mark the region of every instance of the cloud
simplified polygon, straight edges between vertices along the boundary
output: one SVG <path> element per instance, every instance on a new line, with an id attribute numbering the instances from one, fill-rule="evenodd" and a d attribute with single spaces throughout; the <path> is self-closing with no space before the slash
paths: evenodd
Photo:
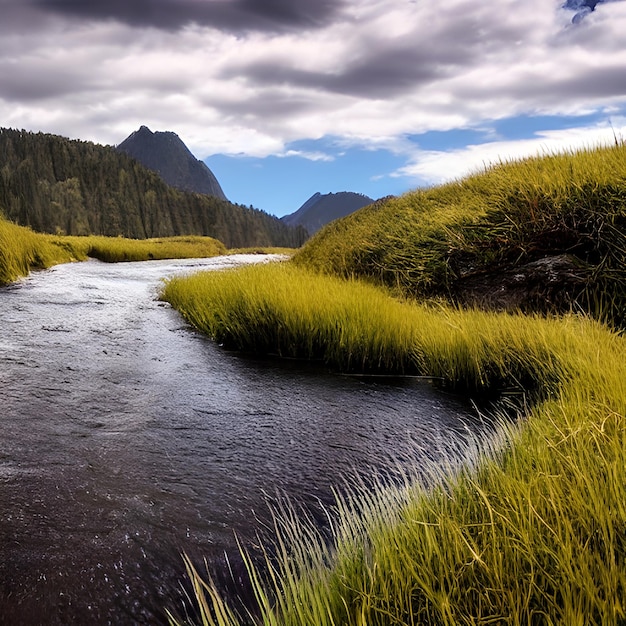
<path id="1" fill-rule="evenodd" d="M 411 3 L 405 0 L 128 0 L 0 0 L 0 117 L 2 125 L 39 130 L 106 143 L 118 143 L 143 123 L 157 130 L 175 130 L 200 158 L 217 153 L 263 156 L 284 154 L 289 144 L 301 139 L 340 138 L 344 146 L 400 145 L 403 137 L 437 129 L 472 128 L 515 115 L 583 115 L 609 107 L 626 108 L 626 2 L 602 2 L 579 24 L 571 25 L 572 8 L 563 9 L 563 0 L 524 0 L 500 0 L 496 3 L 455 0 Z"/>
<path id="2" fill-rule="evenodd" d="M 620 1 L 618 0 L 566 0 L 563 8 L 575 11 L 575 14 L 571 21 L 576 24 L 580 22 L 590 13 L 594 11 L 598 5 L 613 1 Z"/>
<path id="3" fill-rule="evenodd" d="M 33 5 L 46 12 L 71 17 L 94 20 L 111 19 L 135 27 L 154 27 L 166 30 L 176 30 L 190 24 L 234 31 L 259 30 L 276 31 L 298 28 L 318 28 L 330 22 L 343 4 L 334 0 L 130 0 L 31 0 Z"/>
<path id="4" fill-rule="evenodd" d="M 557 153 L 572 150 L 593 148 L 602 145 L 609 145 L 626 139 L 626 118 L 618 117 L 611 122 L 570 129 L 542 131 L 527 139 L 512 141 L 502 140 L 467 146 L 456 150 L 444 151 L 431 150 L 425 151 L 414 149 L 410 157 L 411 163 L 397 171 L 394 176 L 411 178 L 416 184 L 436 184 L 457 179 L 503 161 L 515 160 L 540 155 Z"/>
<path id="5" fill-rule="evenodd" d="M 433 85 L 480 63 L 485 54 L 500 52 L 512 41 L 522 40 L 530 25 L 527 20 L 494 19 L 485 7 L 465 1 L 451 0 L 444 10 L 423 4 L 418 10 L 406 3 L 372 3 L 368 19 L 355 15 L 334 24 L 323 33 L 301 38 L 299 42 L 292 41 L 292 52 L 270 46 L 259 48 L 251 60 L 244 54 L 226 65 L 222 75 L 224 79 L 240 78 L 251 85 L 291 85 L 297 88 L 382 100 L 387 100 Z"/>
<path id="6" fill-rule="evenodd" d="M 286 158 L 297 157 L 305 159 L 312 161 L 316 161 L 331 162 L 335 160 L 335 157 L 326 153 L 317 151 L 316 152 L 296 150 L 288 150 L 283 153 L 276 156 L 282 158 Z"/>

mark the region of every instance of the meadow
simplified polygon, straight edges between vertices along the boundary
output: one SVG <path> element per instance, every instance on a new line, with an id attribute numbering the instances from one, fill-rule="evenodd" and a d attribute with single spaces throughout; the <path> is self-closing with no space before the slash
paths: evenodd
<path id="1" fill-rule="evenodd" d="M 171 279 L 162 294 L 191 323 L 229 349 L 320 361 L 339 372 L 394 373 L 432 377 L 451 390 L 492 403 L 490 411 L 501 419 L 497 437 L 479 444 L 474 461 L 462 469 L 432 468 L 433 481 L 425 485 L 408 467 L 404 485 L 353 486 L 328 513 L 332 529 L 332 541 L 287 504 L 275 513 L 274 535 L 263 544 L 267 561 L 260 569 L 250 556 L 246 562 L 257 605 L 249 614 L 221 595 L 208 574 L 187 561 L 203 624 L 331 625 L 450 624 L 626 624 L 626 344 L 620 329 L 624 327 L 626 150 L 618 146 L 506 163 L 455 183 L 375 204 L 326 227 L 287 263 Z M 537 309 L 492 311 L 460 305 L 459 286 L 470 274 L 487 278 L 545 257 L 566 255 L 581 272 L 575 294 L 559 279 L 563 299 L 539 299 Z"/>
<path id="2" fill-rule="evenodd" d="M 89 257 L 108 262 L 118 262 L 189 258 L 203 258 L 221 255 L 228 252 L 225 246 L 217 240 L 209 237 L 185 236 L 139 240 L 119 237 L 85 236 L 60 236 L 37 233 L 28 228 L 19 226 L 0 218 L 0 285 L 8 284 L 26 275 L 33 270 L 48 268 L 56 264 L 84 260 Z"/>

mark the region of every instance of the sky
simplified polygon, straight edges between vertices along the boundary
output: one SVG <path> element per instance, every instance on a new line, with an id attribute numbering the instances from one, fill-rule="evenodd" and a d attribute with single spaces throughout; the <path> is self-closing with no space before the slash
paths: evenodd
<path id="1" fill-rule="evenodd" d="M 626 138 L 626 0 L 0 0 L 0 126 L 54 134 L 116 146 L 143 124 L 155 131 L 175 131 L 191 150 L 212 169 L 230 201 L 256 207 L 279 216 L 296 211 L 312 194 L 351 191 L 377 198 L 462 177 L 498 161 L 610 143 Z"/>

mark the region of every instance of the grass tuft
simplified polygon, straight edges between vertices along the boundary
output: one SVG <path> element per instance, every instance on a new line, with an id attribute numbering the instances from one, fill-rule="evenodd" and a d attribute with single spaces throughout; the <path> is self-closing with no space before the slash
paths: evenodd
<path id="1" fill-rule="evenodd" d="M 47 236 L 38 234 L 27 228 L 16 225 L 0 218 L 0 285 L 8 284 L 28 274 L 31 270 L 47 268 L 55 264 L 86 258 L 80 249 L 70 245 L 60 247 L 51 242 Z"/>

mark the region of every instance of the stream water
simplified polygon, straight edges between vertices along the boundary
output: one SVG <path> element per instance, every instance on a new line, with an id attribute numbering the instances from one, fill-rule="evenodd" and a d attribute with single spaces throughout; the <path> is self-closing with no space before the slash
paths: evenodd
<path id="1" fill-rule="evenodd" d="M 235 532 L 246 541 L 267 513 L 266 496 L 281 492 L 301 502 L 329 501 L 332 487 L 356 468 L 364 476 L 391 465 L 407 446 L 426 457 L 443 461 L 463 453 L 471 417 L 463 403 L 416 382 L 367 382 L 291 363 L 245 358 L 226 352 L 188 327 L 169 306 L 156 300 L 161 277 L 184 271 L 258 261 L 258 257 L 223 257 L 209 260 L 163 261 L 109 265 L 95 261 L 54 267 L 0 291 L 0 624 L 166 624 L 165 608 L 181 609 L 185 602 L 183 551 L 199 562 L 205 557 L 218 564 L 224 553 L 235 553 Z"/>

